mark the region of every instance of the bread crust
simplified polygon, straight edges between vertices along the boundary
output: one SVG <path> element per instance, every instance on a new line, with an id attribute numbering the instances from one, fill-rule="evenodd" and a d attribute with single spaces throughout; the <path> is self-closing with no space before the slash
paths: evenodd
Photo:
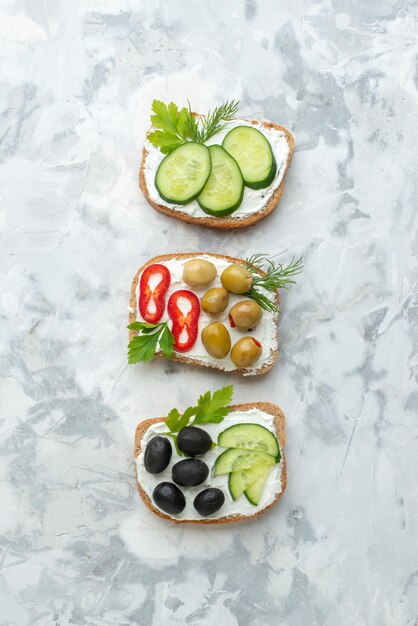
<path id="1" fill-rule="evenodd" d="M 268 129 L 273 128 L 284 133 L 289 145 L 289 152 L 286 163 L 283 177 L 279 186 L 269 198 L 266 203 L 263 209 L 244 218 L 239 218 L 231 216 L 219 217 L 194 217 L 173 209 L 165 205 L 153 201 L 150 197 L 145 178 L 145 164 L 148 153 L 145 146 L 143 147 L 141 163 L 139 171 L 139 185 L 147 201 L 155 210 L 168 216 L 189 223 L 196 224 L 213 228 L 226 230 L 244 228 L 254 225 L 271 214 L 278 204 L 281 198 L 283 192 L 286 175 L 293 155 L 295 142 L 293 136 L 288 129 L 272 122 L 261 122 L 262 126 Z M 257 120 L 244 119 L 242 120 L 255 125 L 259 124 Z"/>
<path id="2" fill-rule="evenodd" d="M 133 279 L 129 304 L 129 323 L 131 324 L 137 320 L 137 312 L 136 289 L 142 272 L 150 265 L 176 259 L 187 259 L 205 256 L 226 260 L 232 263 L 236 263 L 244 265 L 245 261 L 241 259 L 213 253 L 202 252 L 200 253 L 184 253 L 160 255 L 153 258 L 146 262 L 136 273 Z M 230 374 L 245 374 L 247 370 L 244 369 L 224 370 L 215 363 L 208 363 L 180 355 L 174 355 L 169 360 L 199 367 L 207 367 Z M 256 376 L 266 373 L 273 367 L 278 357 L 278 347 L 272 351 L 270 361 L 251 375 Z M 275 327 L 275 338 L 277 344 L 278 342 L 278 332 L 277 328 L 278 320 L 278 314 L 274 314 L 273 320 Z M 129 330 L 129 342 L 138 334 L 134 330 Z M 275 300 L 279 309 L 280 303 L 278 291 Z M 161 354 L 157 352 L 156 357 L 161 358 L 166 358 Z M 260 271 L 261 276 L 266 273 Z"/>
<path id="3" fill-rule="evenodd" d="M 156 507 L 138 481 L 138 477 L 135 463 L 135 471 L 137 488 L 141 498 L 147 507 L 154 513 L 160 517 L 176 524 L 223 524 L 249 520 L 257 518 L 275 505 L 281 498 L 285 491 L 287 482 L 287 469 L 285 455 L 285 416 L 279 406 L 269 402 L 257 402 L 229 406 L 232 411 L 246 411 L 254 408 L 273 415 L 276 434 L 279 442 L 282 455 L 282 461 L 283 465 L 281 478 L 282 482 L 282 490 L 269 505 L 251 515 L 231 515 L 216 519 L 206 518 L 191 520 L 182 520 L 171 517 Z M 145 420 L 137 425 L 135 433 L 134 454 L 135 461 L 141 451 L 141 444 L 143 436 L 150 426 L 159 422 L 164 421 L 165 417 L 159 417 Z"/>

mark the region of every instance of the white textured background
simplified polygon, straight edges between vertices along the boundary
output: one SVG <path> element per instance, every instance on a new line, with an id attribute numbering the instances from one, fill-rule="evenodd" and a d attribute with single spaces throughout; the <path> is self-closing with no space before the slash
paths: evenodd
<path id="1" fill-rule="evenodd" d="M 416 18 L 409 0 L 334 0 L 236 1 L 2 0 L 0 22 L 1 353 L 0 478 L 0 620 L 2 626 L 200 625 L 205 626 L 416 626 L 418 622 L 417 468 L 417 329 L 416 162 L 417 113 Z M 256 252 L 304 256 L 305 270 L 295 290 L 282 295 L 280 362 L 262 379 L 236 381 L 235 401 L 268 400 L 277 402 L 287 414 L 289 483 L 282 503 L 258 522 L 221 528 L 175 528 L 152 516 L 137 498 L 132 457 L 133 435 L 136 421 L 194 401 L 198 393 L 233 381 L 232 377 L 161 362 L 130 368 L 126 364 L 127 304 L 131 280 L 139 264 L 158 253 L 204 250 L 241 256 Z M 296 151 L 281 204 L 272 217 L 248 231 L 223 233 L 201 229 L 162 217 L 146 205 L 137 188 L 137 169 L 151 102 L 156 97 L 184 104 L 187 97 L 202 112 L 226 98 L 240 98 L 242 115 L 272 119 L 290 128 L 296 139 Z"/>

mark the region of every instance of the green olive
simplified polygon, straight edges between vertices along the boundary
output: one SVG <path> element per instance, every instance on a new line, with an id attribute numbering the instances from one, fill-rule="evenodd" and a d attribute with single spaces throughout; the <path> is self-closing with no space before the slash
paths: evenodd
<path id="1" fill-rule="evenodd" d="M 224 288 L 233 293 L 238 294 L 242 294 L 251 289 L 253 282 L 253 278 L 251 274 L 244 266 L 237 264 L 231 264 L 221 273 L 221 281 Z"/>
<path id="2" fill-rule="evenodd" d="M 231 341 L 229 333 L 225 326 L 220 322 L 213 322 L 202 329 L 201 336 L 202 342 L 205 348 L 210 355 L 216 358 L 223 358 L 227 356 L 231 348 Z"/>
<path id="3" fill-rule="evenodd" d="M 203 310 L 207 313 L 214 315 L 218 314 L 224 311 L 228 305 L 229 297 L 227 290 L 221 287 L 219 288 L 212 288 L 207 291 L 204 295 L 201 300 L 201 305 Z"/>
<path id="4" fill-rule="evenodd" d="M 182 279 L 187 284 L 193 287 L 206 286 L 215 279 L 217 272 L 215 265 L 208 261 L 201 259 L 191 259 L 184 264 Z"/>
<path id="5" fill-rule="evenodd" d="M 237 303 L 230 309 L 229 316 L 231 327 L 235 327 L 240 330 L 248 330 L 255 327 L 259 322 L 262 316 L 262 310 L 258 303 L 252 300 L 244 300 Z"/>
<path id="6" fill-rule="evenodd" d="M 252 366 L 259 358 L 262 352 L 262 348 L 260 343 L 252 337 L 247 336 L 238 340 L 234 345 L 231 352 L 231 358 L 234 364 L 239 368 L 246 368 Z"/>

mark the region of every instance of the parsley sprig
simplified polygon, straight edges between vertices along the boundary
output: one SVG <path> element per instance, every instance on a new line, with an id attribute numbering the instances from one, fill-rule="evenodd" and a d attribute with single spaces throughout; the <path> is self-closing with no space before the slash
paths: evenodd
<path id="1" fill-rule="evenodd" d="M 166 322 L 155 324 L 143 322 L 134 322 L 128 325 L 128 329 L 138 331 L 140 334 L 132 339 L 128 346 L 128 364 L 134 364 L 140 362 L 147 362 L 153 360 L 158 349 L 158 347 L 166 358 L 172 358 L 174 351 L 174 337 Z"/>
<path id="2" fill-rule="evenodd" d="M 188 407 L 181 415 L 177 408 L 172 408 L 164 422 L 170 431 L 165 434 L 173 438 L 178 454 L 182 456 L 182 452 L 177 447 L 177 434 L 184 426 L 221 422 L 230 411 L 229 404 L 231 402 L 233 393 L 233 386 L 230 385 L 216 391 L 212 394 L 208 391 L 200 396 L 196 406 Z"/>
<path id="3" fill-rule="evenodd" d="M 165 421 L 167 426 L 171 432 L 178 432 L 184 427 L 189 424 L 190 419 L 194 417 L 192 424 L 220 423 L 229 412 L 228 404 L 231 402 L 233 393 L 233 386 L 230 385 L 216 391 L 212 394 L 208 391 L 200 396 L 196 406 L 188 407 L 181 415 L 176 407 L 170 411 Z"/>
<path id="4" fill-rule="evenodd" d="M 303 269 L 303 264 L 302 257 L 296 260 L 292 258 L 288 265 L 276 262 L 264 254 L 256 254 L 244 260 L 246 267 L 251 273 L 253 277 L 253 284 L 250 290 L 244 294 L 248 297 L 254 300 L 264 309 L 271 312 L 278 312 L 277 304 L 266 295 L 259 290 L 260 287 L 269 292 L 275 294 L 279 288 L 288 289 L 297 282 L 291 278 L 301 273 Z M 262 270 L 266 274 L 260 275 L 256 270 Z"/>
<path id="5" fill-rule="evenodd" d="M 167 105 L 159 100 L 153 100 L 151 120 L 154 130 L 148 136 L 149 141 L 155 146 L 159 148 L 163 154 L 167 154 L 180 145 L 188 141 L 203 143 L 215 134 L 221 131 L 237 114 L 239 102 L 234 100 L 225 102 L 211 111 L 205 116 L 198 118 L 193 115 L 190 104 L 188 108 L 184 107 L 179 110 L 176 104 L 172 102 Z"/>
<path id="6" fill-rule="evenodd" d="M 186 142 L 189 138 L 189 122 L 190 112 L 185 107 L 179 111 L 177 106 L 172 102 L 167 105 L 160 101 L 154 100 L 152 104 L 152 110 L 154 113 L 151 117 L 151 123 L 155 129 L 148 136 L 149 141 L 155 146 L 160 148 L 161 152 L 167 154 L 180 145 Z"/>

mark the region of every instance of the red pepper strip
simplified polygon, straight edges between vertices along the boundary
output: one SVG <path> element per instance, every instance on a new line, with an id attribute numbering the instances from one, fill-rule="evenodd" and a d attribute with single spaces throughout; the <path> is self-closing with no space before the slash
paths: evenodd
<path id="1" fill-rule="evenodd" d="M 143 272 L 140 279 L 139 300 L 139 308 L 141 316 L 146 322 L 155 323 L 159 321 L 163 315 L 165 308 L 165 295 L 171 283 L 171 274 L 167 267 L 161 264 L 154 264 L 147 267 Z M 150 285 L 150 279 L 159 273 L 161 279 L 152 288 Z"/>
<path id="2" fill-rule="evenodd" d="M 200 305 L 199 298 L 192 292 L 188 290 L 178 290 L 170 296 L 167 307 L 168 314 L 172 320 L 172 333 L 174 337 L 174 349 L 179 352 L 185 352 L 191 349 L 196 341 L 198 333 L 198 323 L 200 312 Z M 184 314 L 180 308 L 179 303 L 180 298 L 186 300 L 190 303 L 190 309 Z"/>

